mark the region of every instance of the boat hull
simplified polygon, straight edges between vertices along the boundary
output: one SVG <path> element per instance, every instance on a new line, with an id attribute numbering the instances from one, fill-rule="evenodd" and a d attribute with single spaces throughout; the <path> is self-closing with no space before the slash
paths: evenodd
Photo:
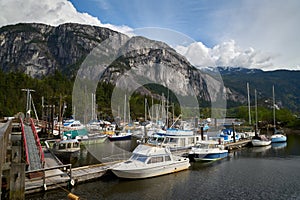
<path id="1" fill-rule="evenodd" d="M 86 138 L 80 140 L 80 144 L 82 145 L 86 145 L 95 144 L 104 143 L 106 141 L 107 137 L 106 135 L 102 136 L 96 136 L 90 137 L 86 139 Z"/>
<path id="2" fill-rule="evenodd" d="M 225 152 L 221 153 L 217 153 L 201 154 L 190 154 L 191 159 L 194 159 L 196 161 L 213 161 L 222 159 L 226 157 L 228 157 L 228 152 Z"/>
<path id="3" fill-rule="evenodd" d="M 260 140 L 254 139 L 251 141 L 253 146 L 267 146 L 271 144 L 271 140 L 266 140 L 268 141 L 262 140 Z"/>
<path id="4" fill-rule="evenodd" d="M 282 142 L 286 142 L 287 141 L 287 137 L 283 135 L 279 134 L 280 135 L 273 135 L 271 138 L 272 143 Z"/>
<path id="5" fill-rule="evenodd" d="M 132 139 L 131 138 L 131 135 L 119 136 L 112 135 L 111 137 L 111 135 L 107 137 L 110 139 L 108 140 L 113 141 L 128 140 Z"/>
<path id="6" fill-rule="evenodd" d="M 148 168 L 124 169 L 111 169 L 111 170 L 116 176 L 120 178 L 131 179 L 141 179 L 154 177 L 164 175 L 181 171 L 186 170 L 190 167 L 189 159 L 183 159 L 180 161 L 167 165 L 151 167 L 151 168 L 146 167 Z"/>

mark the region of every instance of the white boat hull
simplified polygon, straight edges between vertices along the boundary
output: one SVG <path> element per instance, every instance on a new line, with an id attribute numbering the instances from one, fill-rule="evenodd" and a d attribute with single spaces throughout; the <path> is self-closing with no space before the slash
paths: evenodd
<path id="1" fill-rule="evenodd" d="M 163 175 L 173 173 L 184 170 L 188 169 L 190 165 L 189 161 L 190 160 L 186 158 L 186 159 L 179 161 L 175 163 L 170 163 L 169 165 L 159 166 L 154 166 L 150 168 L 149 167 L 132 169 L 120 169 L 114 168 L 110 170 L 119 178 L 134 179 L 138 179 L 149 178 Z"/>
<path id="2" fill-rule="evenodd" d="M 271 140 L 264 140 L 252 139 L 252 145 L 255 146 L 267 146 L 271 144 Z"/>

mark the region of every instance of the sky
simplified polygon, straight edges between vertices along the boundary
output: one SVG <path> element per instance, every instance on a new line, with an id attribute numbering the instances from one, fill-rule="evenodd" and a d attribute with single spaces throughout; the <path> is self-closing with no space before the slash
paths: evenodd
<path id="1" fill-rule="evenodd" d="M 190 62 L 199 68 L 209 66 L 236 66 L 250 68 L 257 68 L 265 70 L 283 69 L 300 70 L 300 11 L 300 1 L 296 0 L 184 0 L 45 0 L 41 1 L 31 0 L 0 0 L 0 26 L 22 22 L 38 22 L 57 26 L 57 25 L 68 22 L 74 22 L 107 27 L 124 33 L 133 32 L 137 29 L 155 27 L 170 33 L 181 34 L 191 39 L 189 44 L 170 44 L 178 52 L 187 57 Z"/>

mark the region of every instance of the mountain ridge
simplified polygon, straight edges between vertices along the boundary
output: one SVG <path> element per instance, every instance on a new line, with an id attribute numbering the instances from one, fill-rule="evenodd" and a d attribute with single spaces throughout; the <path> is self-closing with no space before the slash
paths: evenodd
<path id="1" fill-rule="evenodd" d="M 283 101 L 282 105 L 290 108 L 296 111 L 300 106 L 299 98 L 300 90 L 295 81 L 299 76 L 299 71 L 278 70 L 274 71 L 263 71 L 259 69 L 249 69 L 238 67 L 217 67 L 212 70 L 208 68 L 199 70 L 190 64 L 187 59 L 179 54 L 165 43 L 155 41 L 142 37 L 134 37 L 130 38 L 125 35 L 109 29 L 95 26 L 85 25 L 70 23 L 60 25 L 56 27 L 42 24 L 32 23 L 21 23 L 21 24 L 5 26 L 0 28 L 0 69 L 6 73 L 14 71 L 22 72 L 36 78 L 52 75 L 57 70 L 70 77 L 75 77 L 77 71 L 89 53 L 102 42 L 112 36 L 116 36 L 120 37 L 120 41 L 125 41 L 129 42 L 124 46 L 124 53 L 109 66 L 104 73 L 102 80 L 113 84 L 127 71 L 131 69 L 136 70 L 136 72 L 142 74 L 140 66 L 147 64 L 151 66 L 162 64 L 174 70 L 178 75 L 180 81 L 167 77 L 168 86 L 174 90 L 181 88 L 187 88 L 190 84 L 199 98 L 205 101 L 216 101 L 216 98 L 226 98 L 229 103 L 233 105 L 246 105 L 246 82 L 250 83 L 251 88 L 257 88 L 263 95 L 261 97 L 267 98 L 270 93 L 265 91 L 271 90 L 271 86 L 280 83 L 276 88 L 289 94 L 288 98 L 278 93 L 278 101 Z M 222 86 L 222 82 L 213 78 L 213 71 L 221 74 L 225 87 Z M 151 80 L 162 80 L 159 76 L 148 71 Z M 220 90 L 224 90 L 225 96 L 219 97 L 213 93 Z M 141 43 L 148 44 L 148 48 L 142 48 Z M 283 82 L 284 78 L 290 82 Z M 291 88 L 290 92 L 284 88 Z M 147 94 L 147 89 L 143 91 Z M 288 86 L 291 81 L 292 85 Z"/>

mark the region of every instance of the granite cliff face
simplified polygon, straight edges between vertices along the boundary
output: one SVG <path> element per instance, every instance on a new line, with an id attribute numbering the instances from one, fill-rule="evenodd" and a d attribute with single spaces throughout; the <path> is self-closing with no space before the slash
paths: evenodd
<path id="1" fill-rule="evenodd" d="M 0 66 L 2 70 L 6 72 L 15 71 L 20 71 L 37 78 L 51 74 L 57 69 L 68 74 L 75 74 L 77 66 L 94 47 L 102 41 L 112 35 L 118 33 L 108 29 L 98 27 L 76 24 L 64 24 L 57 27 L 54 27 L 42 24 L 19 24 L 0 28 L 0 44 L 1 48 L 0 53 Z"/>
<path id="2" fill-rule="evenodd" d="M 193 91 L 200 99 L 207 101 L 216 101 L 227 98 L 227 99 L 238 102 L 245 102 L 245 97 L 223 86 L 221 78 L 212 76 L 195 68 L 181 55 L 164 43 L 151 40 L 141 37 L 134 37 L 130 38 L 122 34 L 106 28 L 69 23 L 54 27 L 42 24 L 20 24 L 3 27 L 0 30 L 0 69 L 5 72 L 18 71 L 23 72 L 33 77 L 38 78 L 52 74 L 57 70 L 71 77 L 76 75 L 77 71 L 89 53 L 103 41 L 112 36 L 118 36 L 125 43 L 119 51 L 120 56 L 106 69 L 102 77 L 102 81 L 110 82 L 120 87 L 125 86 L 119 78 L 126 74 L 133 79 L 137 76 L 142 76 L 155 83 L 159 83 L 164 82 L 167 87 L 183 96 L 192 95 Z M 144 92 L 147 93 L 145 88 Z"/>

